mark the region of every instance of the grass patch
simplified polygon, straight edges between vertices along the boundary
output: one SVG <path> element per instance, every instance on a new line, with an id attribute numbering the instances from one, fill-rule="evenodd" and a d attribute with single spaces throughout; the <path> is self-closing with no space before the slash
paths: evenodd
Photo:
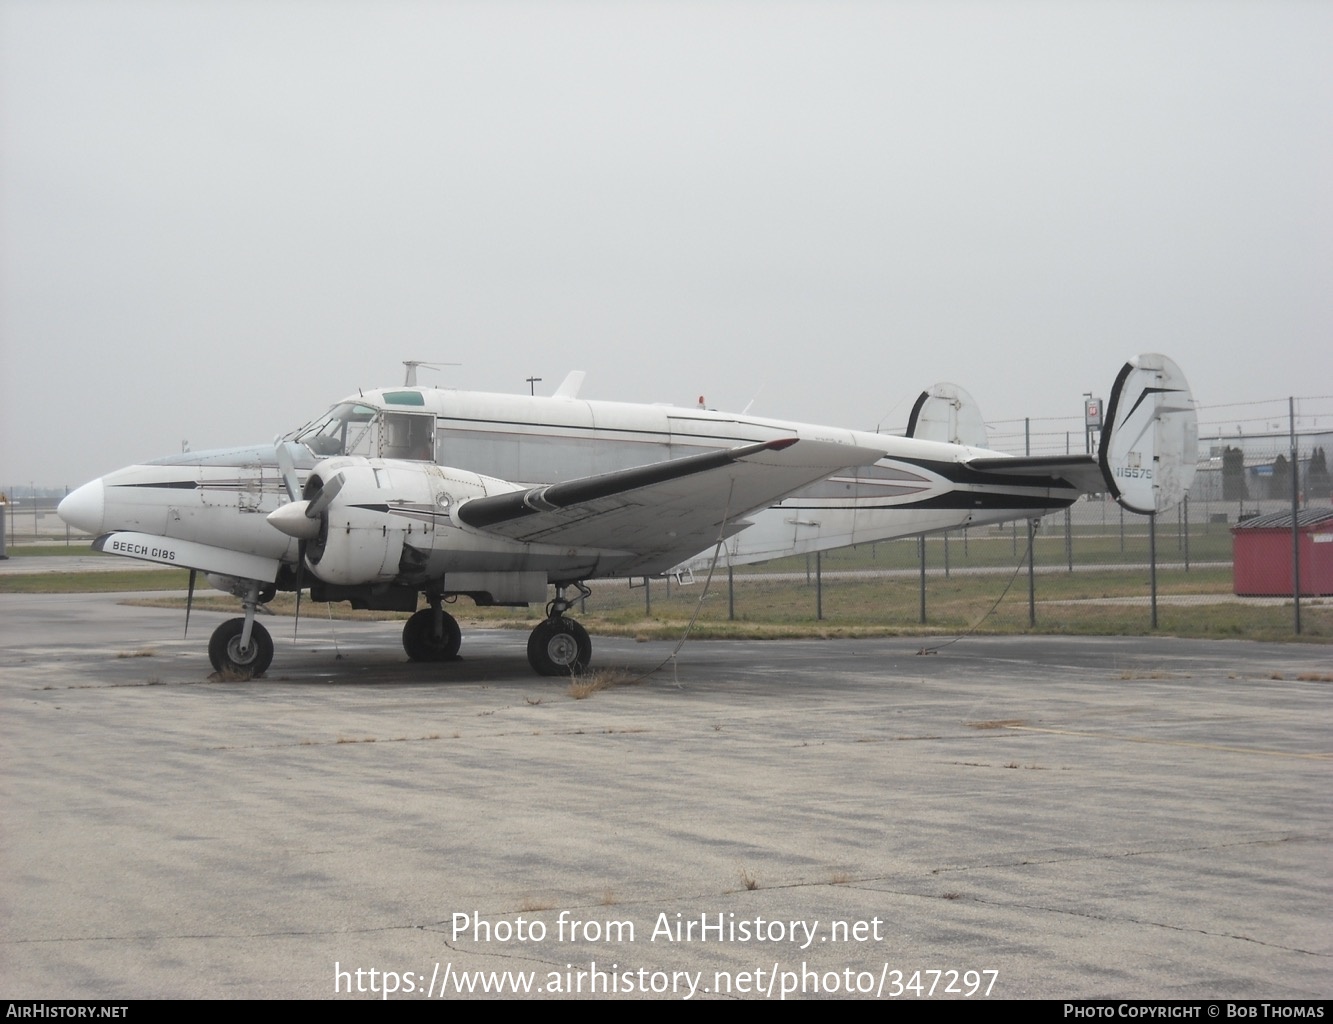
<path id="1" fill-rule="evenodd" d="M 54 572 L 32 573 L 17 573 L 0 575 L 0 594 L 60 594 L 179 590 L 183 593 L 180 600 L 183 607 L 184 594 L 188 589 L 188 571 L 175 569 L 151 570 L 131 570 L 122 571 L 58 573 Z"/>
<path id="2" fill-rule="evenodd" d="M 631 684 L 639 681 L 639 675 L 628 670 L 612 668 L 593 671 L 572 679 L 567 694 L 575 700 L 585 699 L 595 693 L 612 687 Z"/>
<path id="3" fill-rule="evenodd" d="M 1151 631 L 1147 570 L 1053 572 L 1036 577 L 1036 627 L 1029 626 L 1025 575 L 1004 592 L 1010 577 L 999 575 L 930 576 L 926 586 L 927 623 L 921 624 L 917 580 L 888 577 L 823 578 L 821 620 L 816 620 L 817 588 L 798 579 L 753 579 L 736 573 L 733 600 L 736 618 L 728 619 L 727 581 L 715 579 L 710 594 L 700 604 L 701 585 L 684 586 L 655 581 L 650 596 L 617 580 L 598 584 L 585 612 L 575 613 L 593 633 L 642 639 L 676 639 L 697 610 L 692 639 L 849 638 L 973 632 L 989 634 L 1143 635 Z M 1333 642 L 1333 606 L 1303 606 L 1303 634 L 1293 636 L 1291 606 L 1212 602 L 1207 597 L 1231 593 L 1230 568 L 1159 572 L 1158 633 L 1179 636 Z M 508 624 L 529 621 L 508 609 L 479 609 L 478 620 Z M 1102 599 L 1142 599 L 1141 603 L 1101 604 Z M 1173 604 L 1167 600 L 1200 597 L 1199 603 Z"/>
<path id="4" fill-rule="evenodd" d="M 6 553 L 12 558 L 75 556 L 87 556 L 113 558 L 122 558 L 123 556 L 108 554 L 91 549 L 89 539 L 73 540 L 69 543 L 24 544 L 16 547 L 12 546 L 8 547 Z"/>
<path id="5" fill-rule="evenodd" d="M 692 639 L 822 639 L 975 633 L 1131 636 L 1151 633 L 1147 568 L 1131 567 L 1065 570 L 1063 536 L 1041 538 L 1059 552 L 1038 552 L 1045 569 L 1036 575 L 1036 626 L 1028 626 L 1027 571 L 1010 572 L 1017 561 L 1007 532 L 979 533 L 964 544 L 955 536 L 949 540 L 951 575 L 942 574 L 944 541 L 934 537 L 927 545 L 926 622 L 921 624 L 915 540 L 886 542 L 826 553 L 822 559 L 822 619 L 818 619 L 812 557 L 799 556 L 735 570 L 731 603 L 725 571 L 717 575 L 701 603 L 702 586 L 655 579 L 647 589 L 618 580 L 595 582 L 593 600 L 572 612 L 592 633 L 640 640 L 677 640 L 697 610 Z M 1232 592 L 1229 533 L 1190 534 L 1192 569 L 1159 567 L 1158 634 L 1190 637 L 1333 643 L 1333 601 L 1302 601 L 1302 636 L 1294 636 L 1291 604 L 1219 603 L 1208 598 Z M 0 574 L 0 593 L 99 593 L 144 590 L 178 590 L 181 596 L 134 601 L 152 606 L 184 608 L 188 575 L 184 570 L 128 569 L 119 572 Z M 1147 559 L 1130 532 L 1123 554 L 1116 531 L 1109 526 L 1094 534 L 1074 532 L 1075 561 Z M 537 609 L 477 608 L 461 601 L 449 608 L 464 627 L 530 628 L 541 618 Z M 305 600 L 302 616 L 356 620 L 404 620 L 407 613 L 354 611 L 344 604 L 317 606 Z M 239 600 L 211 591 L 196 592 L 195 610 L 239 614 Z M 266 607 L 277 615 L 293 615 L 295 596 L 282 593 Z M 1178 558 L 1176 547 L 1159 535 L 1159 551 L 1164 559 Z M 41 550 L 69 553 L 84 550 L 46 544 Z M 1198 597 L 1198 603 L 1168 603 Z"/>

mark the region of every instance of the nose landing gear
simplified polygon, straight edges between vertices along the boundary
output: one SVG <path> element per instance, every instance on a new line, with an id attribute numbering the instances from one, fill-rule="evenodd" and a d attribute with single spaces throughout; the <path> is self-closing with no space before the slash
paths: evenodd
<path id="1" fill-rule="evenodd" d="M 221 624 L 211 636 L 208 647 L 210 661 L 216 671 L 241 679 L 252 679 L 263 675 L 271 664 L 274 653 L 274 645 L 271 636 L 263 625 L 255 621 L 256 610 L 261 598 L 259 581 L 252 581 L 243 597 L 245 616 L 231 619 Z M 271 586 L 264 600 L 270 599 L 273 595 Z"/>

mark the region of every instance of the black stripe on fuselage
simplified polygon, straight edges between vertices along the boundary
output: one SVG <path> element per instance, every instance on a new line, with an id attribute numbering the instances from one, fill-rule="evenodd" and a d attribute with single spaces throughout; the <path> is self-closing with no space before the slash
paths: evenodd
<path id="1" fill-rule="evenodd" d="M 110 486 L 120 488 L 172 489 L 199 489 L 203 486 L 199 481 L 193 480 L 180 481 L 156 482 L 114 484 Z"/>
<path id="2" fill-rule="evenodd" d="M 900 462 L 927 470 L 955 484 L 966 485 L 986 485 L 1007 488 L 1034 488 L 1046 490 L 1061 487 L 1070 488 L 1074 486 L 1060 478 L 1050 476 L 997 474 L 973 468 L 964 463 L 908 458 L 894 456 L 889 461 Z"/>

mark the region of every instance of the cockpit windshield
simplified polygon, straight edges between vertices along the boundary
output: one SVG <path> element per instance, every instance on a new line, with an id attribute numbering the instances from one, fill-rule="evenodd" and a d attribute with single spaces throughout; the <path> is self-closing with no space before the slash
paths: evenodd
<path id="1" fill-rule="evenodd" d="M 306 445 L 317 459 L 343 455 L 419 461 L 432 461 L 434 457 L 434 416 L 426 412 L 404 412 L 381 410 L 354 400 L 338 404 L 324 416 L 287 435 L 285 439 Z"/>
<path id="2" fill-rule="evenodd" d="M 376 420 L 377 410 L 369 406 L 353 402 L 344 402 L 334 407 L 323 417 L 289 435 L 288 439 L 304 444 L 319 458 L 341 455 L 358 455 L 368 457 L 376 455 L 372 427 Z"/>

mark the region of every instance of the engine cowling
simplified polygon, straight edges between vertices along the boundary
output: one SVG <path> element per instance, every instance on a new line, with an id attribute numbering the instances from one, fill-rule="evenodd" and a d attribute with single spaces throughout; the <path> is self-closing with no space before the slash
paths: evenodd
<path id="1" fill-rule="evenodd" d="M 319 527 L 305 545 L 305 565 L 316 577 L 330 584 L 352 585 L 388 581 L 397 576 L 408 522 L 390 513 L 388 503 L 396 497 L 392 489 L 394 472 L 384 467 L 373 467 L 367 460 L 341 458 L 317 465 L 307 482 L 304 495 Z"/>
<path id="2" fill-rule="evenodd" d="M 301 499 L 285 504 L 267 517 L 271 526 L 300 541 L 305 569 L 325 583 L 350 586 L 418 579 L 431 566 L 432 553 L 442 550 L 445 538 L 458 532 L 450 517 L 451 510 L 466 499 L 516 489 L 507 482 L 433 464 L 354 457 L 335 457 L 318 463 L 305 483 Z"/>

